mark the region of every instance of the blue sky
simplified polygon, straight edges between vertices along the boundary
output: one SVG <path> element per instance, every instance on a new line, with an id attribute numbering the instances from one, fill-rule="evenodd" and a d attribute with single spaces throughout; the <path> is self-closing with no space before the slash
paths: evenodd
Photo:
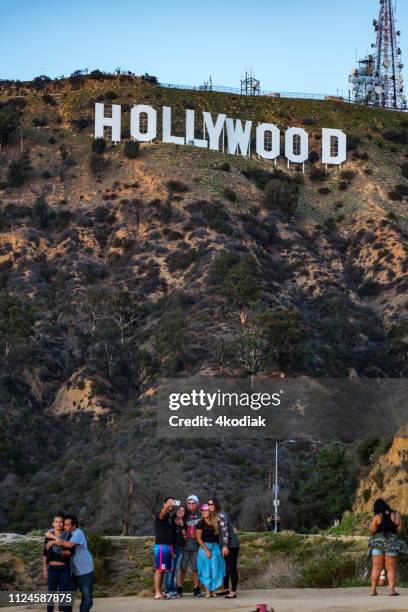
<path id="1" fill-rule="evenodd" d="M 211 75 L 214 84 L 238 87 L 241 74 L 251 67 L 265 90 L 301 92 L 332 93 L 347 89 L 347 75 L 355 63 L 356 48 L 360 55 L 365 55 L 374 39 L 372 19 L 378 15 L 379 0 L 207 0 L 200 2 L 188 0 L 0 0 L 0 78 L 28 79 L 40 74 L 52 76 L 67 75 L 79 68 L 113 70 L 117 67 L 139 73 L 147 72 L 156 75 L 163 82 L 199 85 Z M 403 61 L 408 65 L 408 0 L 398 0 L 397 14 L 402 36 Z"/>

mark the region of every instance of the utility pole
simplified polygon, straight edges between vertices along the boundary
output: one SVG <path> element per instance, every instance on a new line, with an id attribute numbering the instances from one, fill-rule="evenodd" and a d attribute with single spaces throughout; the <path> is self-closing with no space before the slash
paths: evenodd
<path id="1" fill-rule="evenodd" d="M 278 509 L 280 505 L 279 494 L 279 484 L 278 477 L 279 479 L 278 470 L 278 452 L 279 448 L 285 444 L 295 444 L 297 440 L 289 439 L 290 440 L 276 441 L 275 444 L 275 473 L 273 489 L 274 495 L 274 499 L 273 503 L 274 507 L 274 532 L 278 534 L 278 520 L 279 518 Z"/>

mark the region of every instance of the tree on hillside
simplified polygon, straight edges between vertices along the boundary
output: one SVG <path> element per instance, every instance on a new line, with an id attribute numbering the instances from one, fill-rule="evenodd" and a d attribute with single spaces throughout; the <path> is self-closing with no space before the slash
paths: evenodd
<path id="1" fill-rule="evenodd" d="M 106 141 L 105 139 L 100 137 L 101 138 L 97 138 L 92 141 L 91 148 L 93 153 L 101 154 L 105 152 L 106 148 Z"/>
<path id="2" fill-rule="evenodd" d="M 239 360 L 251 378 L 255 377 L 258 373 L 261 367 L 263 357 L 265 349 L 265 343 L 262 337 L 259 327 L 256 322 L 248 319 L 241 322 L 241 334 L 238 343 L 237 355 Z"/>
<path id="3" fill-rule="evenodd" d="M 266 344 L 265 357 L 265 365 L 277 365 L 283 370 L 294 369 L 304 364 L 307 357 L 306 340 L 306 335 L 302 325 L 300 314 L 297 311 L 289 309 L 269 309 L 261 313 L 257 318 L 261 337 Z"/>
<path id="4" fill-rule="evenodd" d="M 178 369 L 181 365 L 185 351 L 186 340 L 185 325 L 185 319 L 181 307 L 174 307 L 164 312 L 159 322 L 154 338 L 155 347 L 158 354 L 162 361 L 165 368 L 171 371 Z"/>
<path id="5" fill-rule="evenodd" d="M 264 201 L 263 202 L 265 207 L 271 209 L 276 208 L 283 212 L 285 216 L 289 219 L 292 217 L 298 206 L 299 202 L 299 189 L 298 185 L 275 178 L 267 182 L 265 189 Z"/>
<path id="6" fill-rule="evenodd" d="M 90 160 L 90 169 L 92 174 L 96 176 L 96 180 L 101 183 L 102 178 L 102 174 L 106 171 L 109 166 L 109 160 L 104 158 L 103 156 L 97 153 L 92 153 Z"/>
<path id="7" fill-rule="evenodd" d="M 216 287 L 217 293 L 225 297 L 230 305 L 236 306 L 242 303 L 246 304 L 257 299 L 263 286 L 261 275 L 257 262 L 251 253 L 242 255 L 234 252 L 222 252 L 215 260 L 210 268 L 209 279 L 212 284 Z"/>
<path id="8" fill-rule="evenodd" d="M 307 528 L 324 528 L 330 526 L 335 519 L 341 519 L 344 512 L 350 508 L 355 488 L 355 477 L 352 463 L 347 455 L 345 446 L 339 442 L 332 442 L 318 452 L 313 459 L 312 464 L 304 469 L 303 480 L 300 484 L 298 492 L 294 497 L 298 506 L 299 516 L 299 524 Z"/>
<path id="9" fill-rule="evenodd" d="M 111 515 L 110 520 L 114 519 L 120 523 L 121 535 L 126 536 L 133 535 L 136 527 L 134 523 L 134 519 L 136 500 L 136 470 L 128 466 L 121 465 L 121 471 L 108 481 L 107 486 L 104 490 L 104 506 L 108 507 Z"/>
<path id="10" fill-rule="evenodd" d="M 139 154 L 140 146 L 138 141 L 134 141 L 130 140 L 125 142 L 124 149 L 124 156 L 130 159 L 135 159 Z"/>
<path id="11" fill-rule="evenodd" d="M 11 104 L 0 108 L 0 145 L 6 145 L 9 139 L 17 130 L 20 124 L 20 113 L 18 108 L 14 105 Z"/>
<path id="12" fill-rule="evenodd" d="M 14 377 L 15 369 L 24 364 L 31 351 L 31 341 L 35 321 L 34 310 L 30 304 L 6 292 L 0 292 L 0 367 L 0 371 L 7 375 Z"/>
<path id="13" fill-rule="evenodd" d="M 15 161 L 11 163 L 8 169 L 7 180 L 9 186 L 12 187 L 17 188 L 23 185 L 27 178 L 29 173 L 32 168 L 30 160 L 28 153 L 25 152 Z"/>
<path id="14" fill-rule="evenodd" d="M 35 77 L 32 82 L 35 89 L 38 91 L 44 90 L 46 85 L 51 82 L 51 78 L 46 75 L 40 75 L 36 77 Z"/>

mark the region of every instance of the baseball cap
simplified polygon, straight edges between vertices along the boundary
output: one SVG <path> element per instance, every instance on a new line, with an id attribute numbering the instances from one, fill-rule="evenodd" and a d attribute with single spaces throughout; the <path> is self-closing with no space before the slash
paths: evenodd
<path id="1" fill-rule="evenodd" d="M 190 495 L 189 497 L 188 495 L 187 501 L 192 501 L 198 504 L 199 502 L 199 498 L 195 495 Z"/>

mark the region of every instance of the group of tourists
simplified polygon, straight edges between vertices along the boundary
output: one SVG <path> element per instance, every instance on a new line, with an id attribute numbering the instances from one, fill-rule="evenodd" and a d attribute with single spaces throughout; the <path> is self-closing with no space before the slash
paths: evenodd
<path id="1" fill-rule="evenodd" d="M 189 568 L 192 572 L 195 597 L 212 597 L 223 596 L 228 599 L 237 598 L 238 572 L 237 565 L 240 545 L 236 530 L 229 515 L 223 510 L 218 499 L 213 497 L 201 505 L 196 495 L 189 495 L 185 506 L 173 497 L 167 497 L 155 518 L 155 533 L 154 556 L 155 570 L 154 583 L 156 601 L 182 597 L 185 578 Z M 81 593 L 80 612 L 88 612 L 92 609 L 93 591 L 93 559 L 88 547 L 85 535 L 78 525 L 78 519 L 73 515 L 68 515 L 58 512 L 53 519 L 52 528 L 46 532 L 43 553 L 43 575 L 50 593 L 73 593 L 78 587 Z M 374 514 L 370 527 L 369 555 L 372 559 L 371 583 L 373 596 L 377 595 L 377 587 L 385 572 L 390 596 L 398 596 L 395 586 L 397 557 L 401 553 L 408 553 L 408 546 L 400 537 L 403 526 L 400 514 L 392 509 L 383 499 L 377 499 L 374 504 Z M 62 612 L 72 612 L 72 604 L 58 606 Z M 46 612 L 53 612 L 54 607 L 50 601 Z"/>
<path id="2" fill-rule="evenodd" d="M 167 497 L 155 519 L 155 539 L 154 550 L 155 572 L 154 580 L 155 588 L 155 599 L 160 600 L 182 597 L 184 580 L 188 569 L 192 571 L 195 597 L 212 597 L 223 596 L 229 599 L 236 598 L 237 594 L 238 576 L 237 564 L 240 545 L 235 528 L 229 516 L 221 507 L 219 500 L 213 497 L 200 506 L 198 495 L 189 495 L 185 506 L 173 497 Z"/>
<path id="3" fill-rule="evenodd" d="M 81 593 L 80 612 L 88 612 L 92 609 L 93 597 L 93 574 L 94 568 L 93 559 L 88 547 L 87 541 L 84 532 L 78 527 L 78 520 L 75 515 L 58 512 L 54 517 L 51 528 L 46 532 L 43 553 L 43 576 L 48 585 L 48 593 L 74 593 L 78 587 Z M 73 606 L 62 603 L 56 608 L 63 612 L 71 612 Z M 47 608 L 47 612 L 53 612 L 55 606 L 50 602 Z"/>

